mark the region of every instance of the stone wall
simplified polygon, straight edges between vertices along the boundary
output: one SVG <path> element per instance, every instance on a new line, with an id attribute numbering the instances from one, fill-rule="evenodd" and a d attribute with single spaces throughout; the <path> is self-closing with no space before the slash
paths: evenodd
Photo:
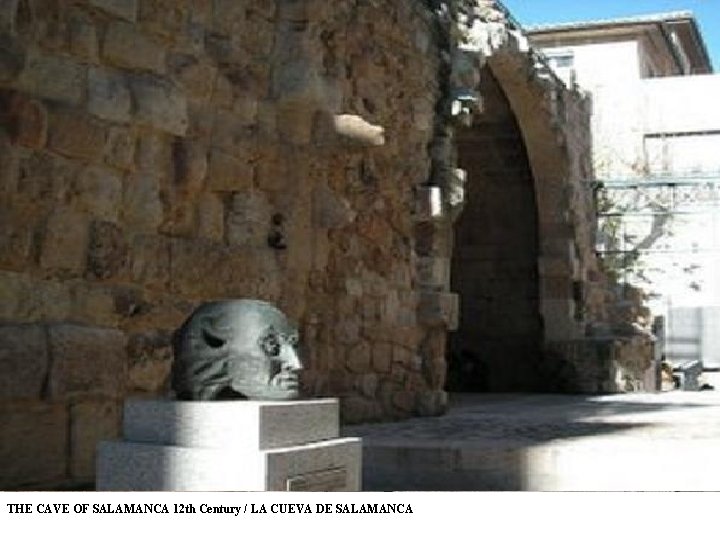
<path id="1" fill-rule="evenodd" d="M 78 484 L 92 480 L 95 441 L 117 435 L 122 398 L 132 394 L 157 394 L 167 391 L 171 333 L 199 302 L 226 297 L 257 297 L 276 303 L 301 324 L 307 371 L 304 383 L 308 394 L 341 396 L 346 422 L 440 413 L 444 408 L 444 335 L 455 305 L 453 296 L 439 291 L 422 292 L 417 281 L 437 278 L 432 257 L 418 258 L 416 211 L 418 196 L 430 175 L 435 106 L 441 94 L 435 20 L 421 2 L 224 0 L 19 0 L 0 3 L 0 379 L 0 487 Z"/>

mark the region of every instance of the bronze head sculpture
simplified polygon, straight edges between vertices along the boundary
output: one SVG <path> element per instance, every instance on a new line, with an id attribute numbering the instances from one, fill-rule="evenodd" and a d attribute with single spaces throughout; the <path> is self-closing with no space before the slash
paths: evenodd
<path id="1" fill-rule="evenodd" d="M 240 398 L 255 400 L 289 400 L 299 398 L 299 374 L 303 366 L 297 353 L 298 332 L 282 312 L 269 303 L 256 300 L 227 300 L 202 304 L 173 335 L 172 387 L 178 399 L 191 400 L 212 400 Z"/>

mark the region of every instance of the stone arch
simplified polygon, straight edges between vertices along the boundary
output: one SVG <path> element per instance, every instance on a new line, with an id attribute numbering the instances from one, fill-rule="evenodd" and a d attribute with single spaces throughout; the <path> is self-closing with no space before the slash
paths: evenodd
<path id="1" fill-rule="evenodd" d="M 480 88 L 486 112 L 475 117 L 472 125 L 457 132 L 458 164 L 467 174 L 465 205 L 462 213 L 456 222 L 451 270 L 451 289 L 461 296 L 458 330 L 451 335 L 448 388 L 454 391 L 532 391 L 539 387 L 538 365 L 541 357 L 542 339 L 542 321 L 540 315 L 538 277 L 538 223 L 535 187 L 523 136 L 510 103 L 489 67 L 485 66 L 482 71 Z"/>
<path id="2" fill-rule="evenodd" d="M 557 81 L 550 88 L 540 80 L 528 79 L 527 57 L 505 52 L 495 54 L 488 59 L 488 65 L 507 97 L 523 137 L 533 180 L 537 207 L 539 248 L 538 259 L 540 294 L 539 299 L 544 328 L 544 339 L 548 342 L 574 339 L 583 331 L 580 326 L 582 297 L 574 283 L 582 281 L 581 245 L 584 239 L 578 238 L 573 213 L 573 191 L 582 190 L 582 179 L 571 170 L 574 162 L 579 161 L 582 150 L 568 144 L 568 136 L 564 131 L 569 121 L 567 111 L 563 110 L 568 99 L 568 91 Z"/>
<path id="3" fill-rule="evenodd" d="M 534 285 L 528 277 L 527 283 L 536 287 L 536 308 L 541 327 L 538 332 L 539 349 L 526 360 L 528 373 L 520 377 L 498 377 L 506 383 L 488 390 L 561 390 L 578 388 L 577 379 L 584 367 L 576 366 L 571 344 L 583 339 L 592 317 L 587 317 L 588 293 L 594 286 L 590 282 L 599 275 L 594 248 L 594 209 L 591 191 L 584 180 L 591 177 L 589 122 L 589 100 L 574 88 L 569 88 L 555 76 L 539 55 L 533 51 L 517 26 L 500 12 L 494 12 L 468 29 L 468 41 L 456 55 L 456 86 L 466 86 L 465 90 L 455 91 L 456 95 L 467 95 L 474 91 L 485 101 L 485 114 L 493 114 L 492 107 L 498 105 L 489 100 L 487 85 L 469 86 L 468 66 L 476 65 L 475 81 L 491 77 L 502 93 L 519 135 L 530 178 L 529 188 L 535 198 L 536 236 L 536 277 Z M 457 139 L 462 168 L 462 134 Z M 459 290 L 460 304 L 467 300 Z"/>

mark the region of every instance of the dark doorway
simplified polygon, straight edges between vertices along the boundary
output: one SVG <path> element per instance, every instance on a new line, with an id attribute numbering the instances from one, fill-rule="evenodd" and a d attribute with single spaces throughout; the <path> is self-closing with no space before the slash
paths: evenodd
<path id="1" fill-rule="evenodd" d="M 474 125 L 460 134 L 458 144 L 460 167 L 467 171 L 466 205 L 456 225 L 452 264 L 452 290 L 460 295 L 461 307 L 460 328 L 449 337 L 448 391 L 485 391 L 494 392 L 537 390 L 540 386 L 538 370 L 542 338 L 537 264 L 538 258 L 538 220 L 533 180 L 521 131 L 505 94 L 489 69 L 485 68 L 482 75 L 481 91 L 486 111 L 477 117 Z"/>

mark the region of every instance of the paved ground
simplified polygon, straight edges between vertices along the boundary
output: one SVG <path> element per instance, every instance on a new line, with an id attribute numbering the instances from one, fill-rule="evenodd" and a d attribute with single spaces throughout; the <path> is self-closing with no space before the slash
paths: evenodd
<path id="1" fill-rule="evenodd" d="M 720 490 L 720 391 L 599 396 L 519 395 L 456 395 L 452 397 L 450 412 L 444 417 L 414 419 L 400 423 L 354 426 L 346 429 L 346 434 L 364 437 L 364 488 L 373 490 Z"/>

